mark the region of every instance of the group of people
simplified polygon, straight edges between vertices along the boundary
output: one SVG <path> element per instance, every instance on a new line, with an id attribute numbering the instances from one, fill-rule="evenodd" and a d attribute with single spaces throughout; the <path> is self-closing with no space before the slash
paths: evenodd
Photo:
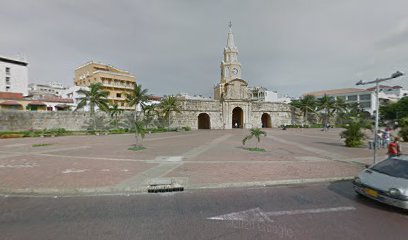
<path id="1" fill-rule="evenodd" d="M 387 148 L 387 153 L 390 158 L 392 157 L 399 156 L 401 153 L 401 148 L 399 143 L 400 139 L 398 136 L 392 137 L 391 132 L 392 128 L 388 127 L 384 129 L 386 130 L 379 130 L 377 133 L 376 140 L 375 144 L 370 145 L 370 149 L 372 147 L 378 148 L 376 149 L 383 148 Z M 391 141 L 391 138 L 393 138 L 393 141 Z"/>
<path id="2" fill-rule="evenodd" d="M 376 145 L 378 149 L 380 147 L 384 148 L 388 146 L 388 145 L 391 141 L 391 128 L 387 127 L 384 131 L 379 130 L 377 133 L 377 141 Z"/>

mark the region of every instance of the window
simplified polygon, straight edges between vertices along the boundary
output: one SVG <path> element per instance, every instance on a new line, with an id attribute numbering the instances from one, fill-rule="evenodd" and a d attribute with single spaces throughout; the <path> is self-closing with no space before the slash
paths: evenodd
<path id="1" fill-rule="evenodd" d="M 370 108 L 371 106 L 371 102 L 360 102 L 359 105 L 360 107 L 365 108 Z"/>
<path id="2" fill-rule="evenodd" d="M 6 86 L 6 91 L 9 91 L 10 89 L 10 87 L 8 86 Z"/>
<path id="3" fill-rule="evenodd" d="M 7 67 L 5 69 L 6 74 L 9 75 L 10 73 L 10 69 L 11 68 Z"/>
<path id="4" fill-rule="evenodd" d="M 348 101 L 357 101 L 357 95 L 350 95 L 352 96 L 348 96 Z"/>
<path id="5" fill-rule="evenodd" d="M 371 100 L 371 95 L 369 94 L 362 94 L 364 95 L 360 95 L 360 100 Z"/>
<path id="6" fill-rule="evenodd" d="M 6 76 L 8 77 L 5 78 L 6 84 L 10 85 L 10 77 Z"/>
<path id="7" fill-rule="evenodd" d="M 116 93 L 116 97 L 119 98 L 121 98 L 121 93 Z"/>

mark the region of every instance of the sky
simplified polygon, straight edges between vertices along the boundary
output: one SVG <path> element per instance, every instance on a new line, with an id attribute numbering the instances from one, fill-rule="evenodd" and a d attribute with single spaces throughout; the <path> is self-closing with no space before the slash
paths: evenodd
<path id="1" fill-rule="evenodd" d="M 46 0 L 26 0 L 12 1 L 0 0 L 0 55 L 9 57 L 24 56 L 29 63 L 29 82 L 46 83 L 53 81 L 60 82 L 67 86 L 73 86 L 74 69 L 89 61 L 102 62 L 130 72 L 143 87 L 149 89 L 149 93 L 160 96 L 179 93 L 200 94 L 207 97 L 213 95 L 213 88 L 220 80 L 220 64 L 227 38 L 228 22 L 232 20 L 232 29 L 242 65 L 242 77 L 251 86 L 259 86 L 295 97 L 311 91 L 355 87 L 355 83 L 361 79 L 368 81 L 389 76 L 397 70 L 408 73 L 408 1 L 404 0 L 248 0 L 124 0 L 117 1 L 91 0 L 74 1 Z M 387 82 L 387 84 L 408 87 L 408 76 Z"/>

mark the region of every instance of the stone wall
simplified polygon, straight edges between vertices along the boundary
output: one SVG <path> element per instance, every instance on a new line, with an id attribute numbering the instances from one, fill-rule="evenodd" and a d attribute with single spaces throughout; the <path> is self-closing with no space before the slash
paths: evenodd
<path id="1" fill-rule="evenodd" d="M 41 129 L 64 128 L 71 131 L 86 130 L 90 124 L 90 114 L 87 112 L 45 112 L 23 111 L 14 111 L 0 110 L 0 131 L 20 131 L 32 129 Z M 107 118 L 106 114 L 102 113 L 98 113 L 98 119 Z"/>
<path id="2" fill-rule="evenodd" d="M 240 107 L 243 111 L 244 124 L 244 128 L 261 127 L 261 120 L 262 114 L 266 113 L 270 116 L 272 127 L 278 127 L 284 124 L 288 125 L 293 124 L 298 124 L 301 122 L 299 118 L 300 114 L 296 113 L 294 109 L 289 104 L 279 103 L 258 102 L 244 101 L 226 101 L 222 103 L 220 101 L 208 100 L 186 100 L 181 103 L 182 109 L 180 114 L 173 113 L 171 119 L 171 126 L 180 128 L 183 127 L 188 126 L 194 129 L 198 129 L 198 116 L 202 113 L 207 113 L 210 117 L 210 121 L 211 129 L 230 129 L 232 126 L 232 122 L 231 118 L 232 114 L 232 110 L 236 107 Z"/>
<path id="3" fill-rule="evenodd" d="M 239 107 L 243 110 L 244 128 L 261 127 L 261 122 L 262 114 L 266 113 L 271 117 L 271 127 L 278 127 L 284 124 L 301 124 L 299 117 L 301 113 L 295 113 L 294 109 L 288 104 L 244 101 L 225 101 L 223 102 L 211 100 L 185 100 L 181 102 L 181 113 L 171 113 L 171 127 L 174 128 L 190 127 L 192 129 L 198 129 L 198 116 L 202 113 L 206 113 L 210 118 L 210 129 L 228 129 L 232 128 L 232 112 L 235 107 Z M 67 130 L 76 131 L 89 129 L 92 123 L 89 112 L 40 112 L 0 110 L 0 131 L 17 131 L 33 129 L 41 129 L 64 128 Z M 108 127 L 111 119 L 106 113 L 97 112 L 97 129 L 102 129 Z M 120 116 L 120 121 L 125 122 L 130 122 L 132 112 L 126 112 Z"/>
<path id="4" fill-rule="evenodd" d="M 282 125 L 298 124 L 299 120 L 297 118 L 297 114 L 295 114 L 294 109 L 288 104 L 279 103 L 263 102 L 253 102 L 252 105 L 251 123 L 252 123 L 254 127 L 259 127 L 261 123 L 261 118 L 264 113 L 268 113 L 271 118 L 272 127 L 278 127 Z"/>
<path id="5" fill-rule="evenodd" d="M 172 119 L 171 123 L 171 127 L 177 127 L 179 128 L 188 126 L 194 129 L 198 129 L 198 118 L 199 114 L 203 113 L 207 113 L 210 117 L 210 123 L 211 129 L 222 129 L 223 126 L 222 121 L 222 107 L 220 101 L 206 100 L 185 100 L 181 102 L 181 113 L 173 113 L 171 119 Z"/>

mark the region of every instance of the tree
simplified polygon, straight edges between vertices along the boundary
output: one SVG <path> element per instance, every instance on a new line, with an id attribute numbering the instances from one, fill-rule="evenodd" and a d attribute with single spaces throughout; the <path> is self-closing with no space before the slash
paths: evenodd
<path id="1" fill-rule="evenodd" d="M 363 129 L 371 129 L 371 123 L 363 118 L 359 116 L 353 116 L 348 119 L 346 126 L 344 131 L 340 133 L 340 137 L 345 139 L 345 145 L 348 147 L 358 147 L 362 145 L 363 141 L 366 137 L 366 136 L 362 130 Z"/>
<path id="2" fill-rule="evenodd" d="M 403 141 L 407 142 L 408 140 L 408 117 L 404 118 L 401 118 L 399 121 L 399 125 L 401 128 L 398 134 L 399 134 L 399 135 L 403 140 Z"/>
<path id="3" fill-rule="evenodd" d="M 124 110 L 119 108 L 118 104 L 116 104 L 112 105 L 109 109 L 109 113 L 111 117 L 111 118 L 115 119 L 114 120 L 113 124 L 115 128 L 118 128 L 119 120 L 118 121 L 118 116 L 122 114 Z"/>
<path id="4" fill-rule="evenodd" d="M 159 107 L 160 107 L 160 110 L 164 117 L 167 118 L 168 122 L 168 131 L 170 127 L 170 116 L 171 112 L 181 113 L 181 108 L 180 103 L 177 97 L 173 96 L 167 96 L 161 100 Z"/>
<path id="5" fill-rule="evenodd" d="M 342 123 L 343 117 L 342 118 L 343 113 L 345 113 L 349 110 L 349 106 L 343 98 L 336 97 L 336 99 L 335 99 L 332 107 L 332 111 L 331 115 L 335 114 L 336 118 L 336 124 L 339 119 L 341 120 Z"/>
<path id="6" fill-rule="evenodd" d="M 381 118 L 385 120 L 396 120 L 398 121 L 399 119 L 408 117 L 408 97 L 402 97 L 398 102 L 394 103 L 390 103 L 380 106 L 380 112 Z"/>
<path id="7" fill-rule="evenodd" d="M 308 125 L 308 118 L 309 118 L 308 114 L 311 113 L 315 112 L 316 108 L 316 100 L 315 96 L 311 95 L 305 95 L 304 97 L 298 100 L 295 100 L 291 102 L 291 105 L 297 108 L 301 111 L 306 122 Z"/>
<path id="8" fill-rule="evenodd" d="M 109 94 L 109 92 L 101 90 L 103 84 L 99 83 L 93 83 L 89 85 L 89 90 L 82 89 L 78 90 L 78 94 L 85 95 L 79 99 L 79 103 L 74 111 L 76 111 L 79 109 L 83 108 L 89 104 L 91 117 L 93 120 L 93 130 L 96 130 L 96 128 L 95 107 L 97 107 L 102 111 L 103 111 L 107 112 L 109 108 L 108 105 L 108 100 L 107 98 Z"/>
<path id="9" fill-rule="evenodd" d="M 133 89 L 132 89 L 131 93 L 126 95 L 126 100 L 129 106 L 134 106 L 135 108 L 133 123 L 134 123 L 135 133 L 136 145 L 140 144 L 139 143 L 138 138 L 139 134 L 143 139 L 144 135 L 142 134 L 144 130 L 142 130 L 145 124 L 141 124 L 139 119 L 138 112 L 138 106 L 144 107 L 146 102 L 147 102 L 150 95 L 147 94 L 148 90 L 149 89 L 143 89 L 141 84 L 135 84 Z"/>
<path id="10" fill-rule="evenodd" d="M 250 130 L 250 134 L 243 139 L 242 142 L 244 146 L 246 142 L 247 141 L 253 138 L 254 136 L 257 140 L 256 147 L 257 150 L 258 148 L 258 143 L 260 142 L 260 138 L 263 134 L 265 136 L 267 135 L 265 131 L 263 131 L 259 128 L 251 128 Z"/>
<path id="11" fill-rule="evenodd" d="M 142 108 L 143 110 L 144 121 L 147 126 L 151 125 L 153 121 L 158 115 L 157 105 L 146 105 Z"/>
<path id="12" fill-rule="evenodd" d="M 317 108 L 319 111 L 323 110 L 324 112 L 324 127 L 326 127 L 328 122 L 329 122 L 329 119 L 333 112 L 331 111 L 334 109 L 335 101 L 333 97 L 330 97 L 325 94 L 322 98 L 318 99 L 317 104 Z"/>

